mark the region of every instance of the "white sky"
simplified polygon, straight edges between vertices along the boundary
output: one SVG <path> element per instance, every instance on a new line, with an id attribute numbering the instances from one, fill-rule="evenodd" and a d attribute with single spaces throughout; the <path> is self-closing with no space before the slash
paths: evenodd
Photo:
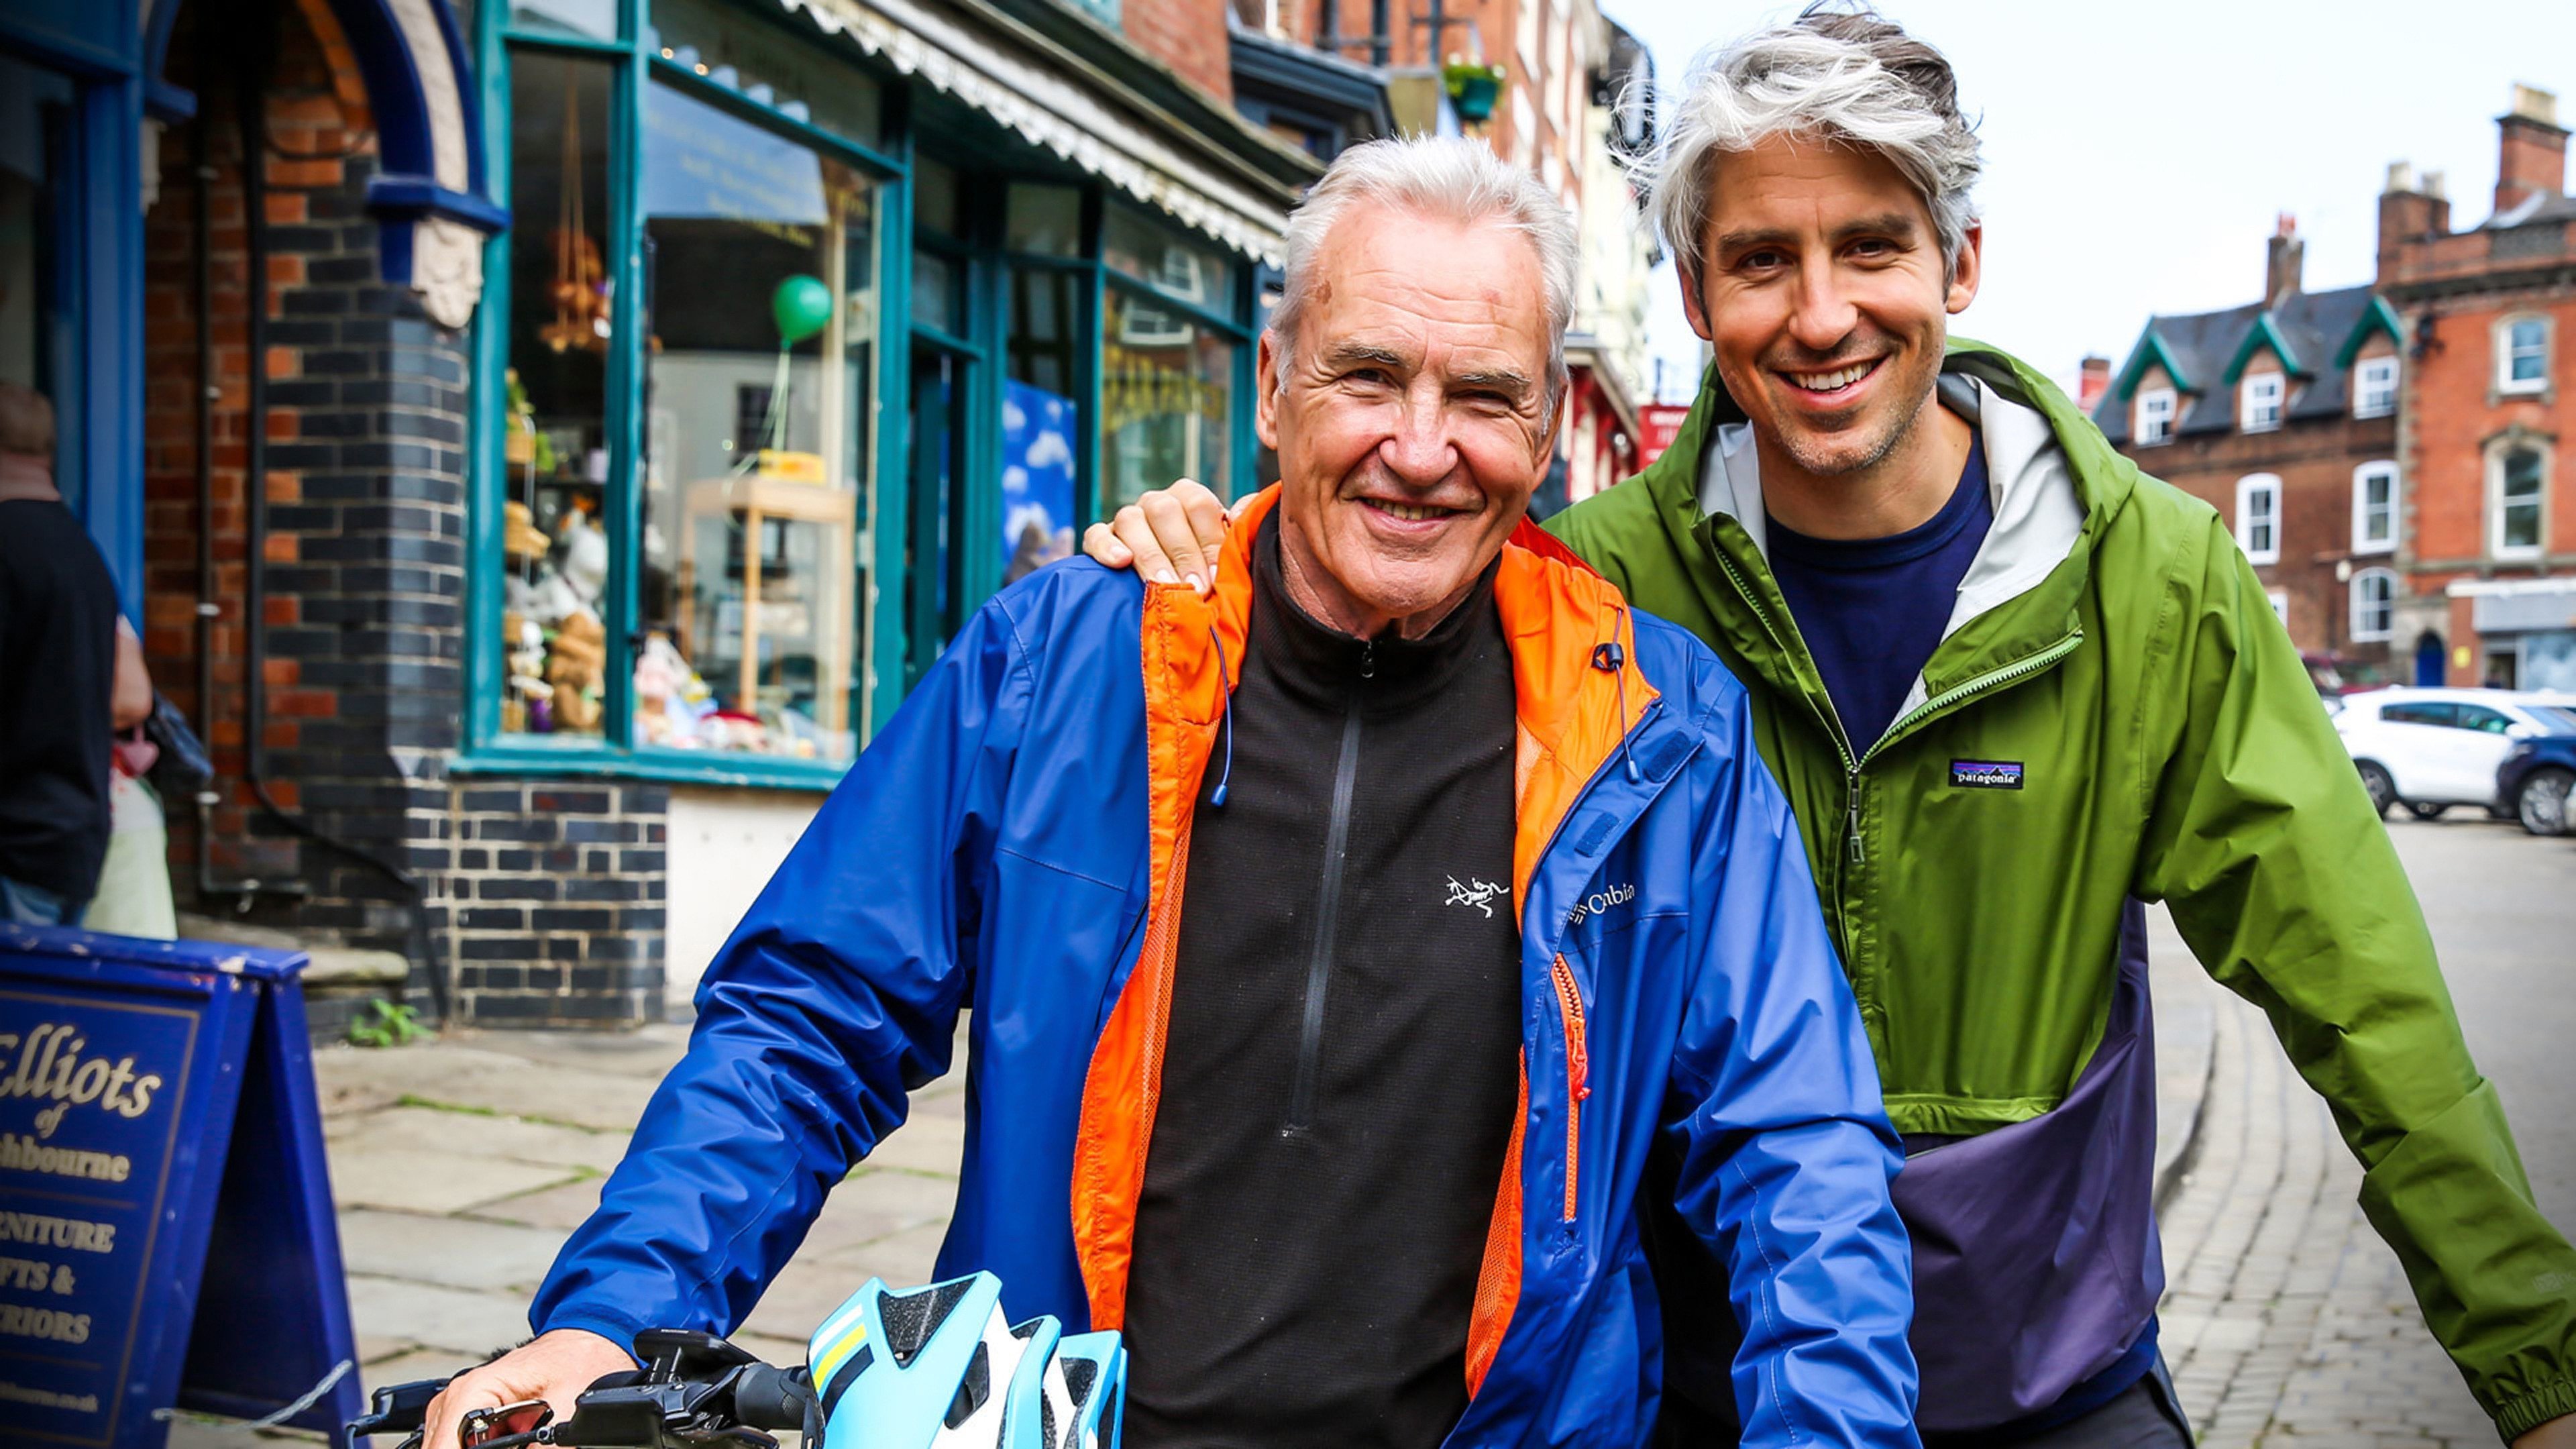
<path id="1" fill-rule="evenodd" d="M 1963 107 L 1982 118 L 1986 278 L 1978 301 L 1952 325 L 2068 380 L 2088 350 L 2121 361 L 2150 313 L 2210 310 L 2255 299 L 2276 211 L 2294 212 L 2306 244 L 2304 284 L 2315 291 L 2372 279 L 2377 199 L 2390 160 L 2446 172 L 2456 228 L 2488 216 L 2497 160 L 2496 125 L 2516 80 L 2558 92 L 2562 125 L 2576 118 L 2576 4 L 2563 0 L 2338 0 L 2163 0 L 2160 4 L 2036 3 L 2032 0 L 1878 0 L 1880 10 L 1943 49 L 1959 72 Z M 1798 12 L 1798 5 L 1712 5 L 1706 0 L 1603 0 L 1604 9 L 1653 49 L 1660 85 L 1674 89 L 1699 47 Z M 1696 350 L 1668 264 L 1659 272 L 1649 329 L 1670 390 L 1695 380 Z"/>

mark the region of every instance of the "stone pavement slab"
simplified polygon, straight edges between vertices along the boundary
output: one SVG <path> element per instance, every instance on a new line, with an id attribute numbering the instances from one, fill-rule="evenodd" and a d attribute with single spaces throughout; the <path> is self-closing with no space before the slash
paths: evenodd
<path id="1" fill-rule="evenodd" d="M 470 1215 L 479 1219 L 557 1230 L 558 1239 L 580 1225 L 598 1207 L 606 1179 L 603 1175 L 580 1178 L 535 1191 L 489 1202 L 469 1210 Z"/>
<path id="2" fill-rule="evenodd" d="M 338 1214 L 342 1254 L 348 1272 L 401 1278 L 460 1289 L 505 1292 L 524 1299 L 544 1276 L 561 1244 L 562 1233 L 550 1230 L 457 1217 L 361 1209 Z"/>
<path id="3" fill-rule="evenodd" d="M 577 1169 L 531 1164 L 500 1157 L 453 1151 L 374 1146 L 360 1138 L 327 1144 L 335 1199 L 340 1207 L 370 1207 L 426 1213 L 453 1212 L 584 1175 Z"/>
<path id="4" fill-rule="evenodd" d="M 477 1359 L 495 1349 L 514 1344 L 529 1336 L 524 1295 L 459 1289 L 402 1278 L 352 1273 L 348 1280 L 351 1314 L 359 1333 L 416 1347 L 442 1349 Z"/>
<path id="5" fill-rule="evenodd" d="M 399 1150 L 501 1157 L 515 1162 L 605 1172 L 623 1158 L 629 1134 L 512 1118 L 489 1112 L 472 1112 L 416 1105 L 405 1105 L 332 1119 L 326 1124 L 326 1139 L 373 1151 Z"/>

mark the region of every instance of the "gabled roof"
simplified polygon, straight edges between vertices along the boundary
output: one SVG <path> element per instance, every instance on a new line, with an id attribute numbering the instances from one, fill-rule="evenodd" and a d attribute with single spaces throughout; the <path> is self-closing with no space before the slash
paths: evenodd
<path id="1" fill-rule="evenodd" d="M 2093 417 L 2112 443 L 2126 443 L 2130 436 L 2130 399 L 2150 363 L 2161 364 L 2186 397 L 2176 434 L 2223 432 L 2236 427 L 2234 385 L 2258 348 L 2269 345 L 2296 379 L 2286 415 L 2292 419 L 2339 415 L 2349 408 L 2351 351 L 2378 301 L 2368 284 L 2322 292 L 2292 294 L 2273 309 L 2254 302 L 2213 312 L 2151 316 L 2117 383 L 2095 407 Z"/>
<path id="2" fill-rule="evenodd" d="M 2373 332 L 2384 333 L 2392 343 L 2402 347 L 2404 341 L 2402 327 L 2394 310 L 2385 299 L 2374 294 L 2334 356 L 2334 367 L 2348 369 L 2353 366 L 2359 350 Z"/>
<path id="3" fill-rule="evenodd" d="M 2297 351 L 2283 334 L 2273 312 L 2266 310 L 2258 314 L 2221 376 L 2222 383 L 2232 387 L 2240 381 L 2247 366 L 2262 348 L 2269 347 L 2290 376 L 2305 378 L 2311 375 L 2311 370 L 2302 365 Z"/>

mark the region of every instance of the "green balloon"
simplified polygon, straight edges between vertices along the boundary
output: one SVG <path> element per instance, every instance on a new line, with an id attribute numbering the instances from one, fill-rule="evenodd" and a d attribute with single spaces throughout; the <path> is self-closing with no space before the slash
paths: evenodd
<path id="1" fill-rule="evenodd" d="M 801 274 L 787 277 L 775 289 L 772 300 L 773 315 L 783 345 L 791 346 L 819 332 L 831 319 L 833 303 L 828 287 L 817 278 Z"/>

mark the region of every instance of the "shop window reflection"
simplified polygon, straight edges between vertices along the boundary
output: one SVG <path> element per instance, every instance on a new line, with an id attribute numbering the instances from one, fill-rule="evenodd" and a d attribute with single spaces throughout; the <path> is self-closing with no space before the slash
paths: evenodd
<path id="1" fill-rule="evenodd" d="M 859 603 L 868 587 L 857 544 L 873 493 L 871 414 L 877 308 L 877 185 L 852 167 L 656 83 L 648 92 L 642 177 L 650 290 L 639 647 L 634 664 L 634 744 L 846 762 L 866 724 L 867 630 Z"/>
<path id="2" fill-rule="evenodd" d="M 505 734 L 601 735 L 607 694 L 606 589 L 610 571 L 604 496 L 610 469 L 604 429 L 606 360 L 611 343 L 611 294 L 603 262 L 607 220 L 609 66 L 525 49 L 512 57 L 512 207 L 521 224 L 510 279 L 509 354 L 502 447 L 506 480 L 502 542 L 505 566 L 500 723 Z"/>
<path id="3" fill-rule="evenodd" d="M 1012 310 L 1004 387 L 1001 467 L 1003 584 L 1011 583 L 1040 567 L 1071 555 L 1074 542 L 1081 408 L 1076 399 L 1079 299 L 1089 288 L 1088 278 L 1075 271 L 1023 266 L 1010 275 Z"/>
<path id="4" fill-rule="evenodd" d="M 1104 295 L 1101 418 L 1103 480 L 1099 516 L 1106 517 L 1148 491 L 1187 476 L 1224 495 L 1231 495 L 1231 397 L 1236 343 L 1181 312 L 1111 286 Z"/>
<path id="5" fill-rule="evenodd" d="M 650 45 L 660 57 L 797 120 L 871 146 L 882 142 L 882 102 L 877 82 L 818 49 L 808 19 L 772 7 L 770 13 L 788 19 L 788 27 L 739 9 L 725 0 L 652 0 Z M 799 37 L 791 27 L 803 27 L 809 34 Z"/>

